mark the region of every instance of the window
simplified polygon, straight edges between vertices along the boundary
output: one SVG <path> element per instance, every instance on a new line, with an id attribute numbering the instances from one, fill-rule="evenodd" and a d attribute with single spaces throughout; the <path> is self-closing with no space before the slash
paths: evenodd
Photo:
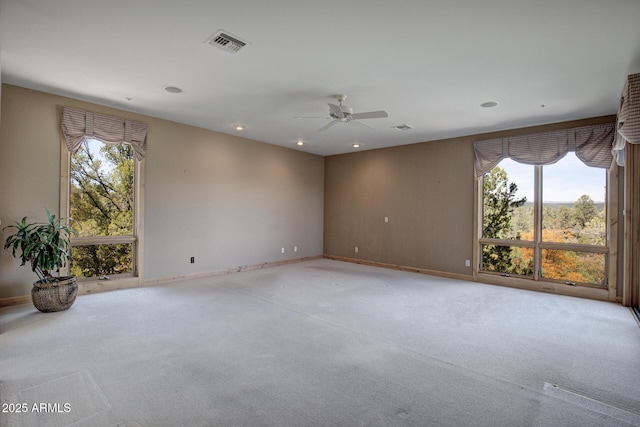
<path id="1" fill-rule="evenodd" d="M 607 221 L 607 169 L 588 167 L 575 157 L 574 152 L 568 152 L 563 158 L 551 165 L 536 166 L 522 164 L 506 158 L 482 177 L 482 230 L 480 240 L 480 271 L 505 276 L 515 276 L 537 280 L 554 281 L 572 285 L 607 287 L 609 243 Z"/>
<path id="2" fill-rule="evenodd" d="M 72 217 L 81 235 L 71 238 L 71 265 L 65 273 L 72 273 L 81 278 L 119 278 L 118 287 L 140 285 L 143 281 L 144 201 L 144 160 L 147 154 L 147 123 L 69 107 L 63 107 L 61 125 L 62 134 L 60 204 L 61 216 Z M 85 292 L 109 288 L 88 282 Z"/>
<path id="3" fill-rule="evenodd" d="M 114 275 L 132 275 L 135 271 L 135 248 L 136 242 L 134 222 L 135 214 L 136 163 L 132 147 L 127 144 L 106 144 L 94 139 L 86 139 L 75 153 L 70 155 L 70 171 L 69 212 L 79 233 L 78 237 L 72 238 L 70 273 L 80 278 L 93 277 L 110 278 Z"/>

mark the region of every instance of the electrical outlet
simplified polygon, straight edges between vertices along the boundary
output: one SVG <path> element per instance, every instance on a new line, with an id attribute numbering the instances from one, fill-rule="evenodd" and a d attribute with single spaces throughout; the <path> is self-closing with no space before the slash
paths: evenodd
<path id="1" fill-rule="evenodd" d="M 359 249 L 358 246 L 355 246 L 355 253 L 358 253 Z"/>
<path id="2" fill-rule="evenodd" d="M 294 246 L 293 251 L 296 252 L 297 252 L 298 249 L 297 246 Z"/>
<path id="3" fill-rule="evenodd" d="M 192 264 L 195 263 L 195 257 L 191 257 L 190 259 L 190 263 Z"/>
<path id="4" fill-rule="evenodd" d="M 389 222 L 389 219 L 386 215 L 384 218 L 384 222 L 387 223 Z"/>
<path id="5" fill-rule="evenodd" d="M 465 260 L 465 265 L 466 267 L 470 267 L 470 260 Z"/>
<path id="6" fill-rule="evenodd" d="M 281 249 L 281 253 L 284 254 L 285 253 L 285 249 L 283 246 Z"/>

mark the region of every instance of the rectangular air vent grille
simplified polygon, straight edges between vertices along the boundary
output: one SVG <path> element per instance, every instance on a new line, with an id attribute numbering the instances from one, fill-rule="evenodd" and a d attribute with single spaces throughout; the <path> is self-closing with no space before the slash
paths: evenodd
<path id="1" fill-rule="evenodd" d="M 409 130 L 414 128 L 410 125 L 406 124 L 402 124 L 402 125 L 393 126 L 393 128 L 397 130 L 404 131 Z"/>
<path id="2" fill-rule="evenodd" d="M 229 34 L 230 33 L 220 30 L 205 42 L 209 44 L 220 48 L 231 53 L 235 53 L 247 45 L 247 42 Z"/>

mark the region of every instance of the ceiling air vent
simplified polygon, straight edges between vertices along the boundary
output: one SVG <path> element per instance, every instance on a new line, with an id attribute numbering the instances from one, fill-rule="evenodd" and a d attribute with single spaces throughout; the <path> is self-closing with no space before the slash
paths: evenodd
<path id="1" fill-rule="evenodd" d="M 206 43 L 220 48 L 231 53 L 236 53 L 241 49 L 249 43 L 249 42 L 241 40 L 237 37 L 231 35 L 227 32 L 223 30 L 218 30 L 212 37 L 206 40 Z"/>
<path id="2" fill-rule="evenodd" d="M 409 130 L 414 128 L 410 125 L 406 124 L 402 124 L 402 125 L 393 126 L 393 128 L 397 130 L 404 131 Z"/>

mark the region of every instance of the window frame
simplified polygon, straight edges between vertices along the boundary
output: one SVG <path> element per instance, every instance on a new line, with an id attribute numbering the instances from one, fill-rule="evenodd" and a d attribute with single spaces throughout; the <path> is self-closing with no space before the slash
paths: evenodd
<path id="1" fill-rule="evenodd" d="M 614 161 L 606 174 L 606 212 L 607 242 L 604 246 L 556 242 L 545 242 L 541 240 L 542 226 L 542 178 L 543 165 L 534 165 L 534 242 L 505 239 L 488 239 L 482 237 L 483 207 L 483 183 L 484 175 L 478 177 L 474 176 L 474 204 L 476 208 L 474 212 L 473 269 L 473 277 L 475 281 L 535 290 L 539 290 L 611 301 L 616 301 L 617 285 L 618 205 L 618 178 L 619 170 Z M 605 282 L 604 286 L 592 284 L 578 283 L 542 277 L 541 272 L 541 258 L 543 249 L 596 253 L 605 253 Z M 534 271 L 531 277 L 526 276 L 506 275 L 502 273 L 486 271 L 481 269 L 482 259 L 482 246 L 486 244 L 521 247 L 534 249 Z"/>
<path id="2" fill-rule="evenodd" d="M 117 236 L 106 236 L 72 237 L 71 246 L 77 246 L 103 244 L 133 243 L 132 265 L 132 273 L 110 276 L 108 281 L 102 280 L 98 277 L 94 277 L 78 279 L 80 285 L 84 287 L 84 293 L 100 290 L 118 289 L 126 287 L 142 286 L 144 279 L 144 195 L 145 160 L 138 160 L 134 155 L 134 194 L 133 227 L 133 235 Z M 68 150 L 63 137 L 61 141 L 60 170 L 60 217 L 70 218 L 70 201 L 71 175 L 70 171 L 72 154 Z M 69 265 L 63 268 L 62 273 L 69 274 Z"/>

